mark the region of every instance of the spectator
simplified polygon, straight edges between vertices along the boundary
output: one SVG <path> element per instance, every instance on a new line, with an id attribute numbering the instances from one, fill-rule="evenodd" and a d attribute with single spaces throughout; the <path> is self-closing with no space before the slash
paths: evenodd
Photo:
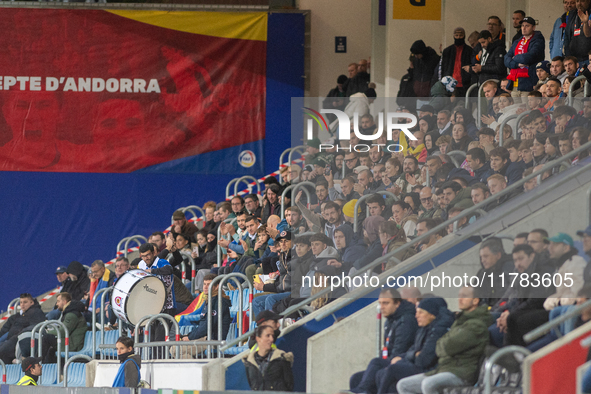
<path id="1" fill-rule="evenodd" d="M 90 287 L 90 280 L 87 274 L 87 271 L 82 264 L 77 261 L 72 261 L 69 265 L 67 269 L 68 274 L 71 280 L 71 287 L 69 288 L 69 292 L 73 300 L 79 301 L 88 294 Z"/>
<path id="2" fill-rule="evenodd" d="M 245 366 L 247 377 L 251 390 L 260 391 L 293 391 L 294 382 L 292 369 L 293 361 L 293 353 L 287 353 L 277 348 L 274 344 L 275 339 L 274 334 L 274 328 L 267 326 L 260 326 L 255 329 L 256 344 L 247 355 L 244 356 L 242 360 Z"/>
<path id="3" fill-rule="evenodd" d="M 37 300 L 32 297 L 29 293 L 24 293 L 20 295 L 20 301 L 19 305 L 22 313 L 11 315 L 4 324 L 0 330 L 0 338 L 5 337 L 4 341 L 0 343 L 0 359 L 6 364 L 12 364 L 15 354 L 15 348 L 18 341 L 18 336 L 28 328 L 31 329 L 37 324 L 46 320 L 45 314 L 43 313 Z"/>
<path id="4" fill-rule="evenodd" d="M 577 127 L 570 133 L 570 139 L 571 145 L 573 150 L 579 149 L 583 145 L 587 143 L 589 139 L 589 131 L 581 127 Z M 578 154 L 572 161 L 573 166 L 581 159 L 585 158 L 589 155 L 589 151 L 583 151 Z"/>
<path id="5" fill-rule="evenodd" d="M 451 115 L 449 111 L 445 110 L 442 110 L 438 112 L 437 117 L 437 126 L 439 133 L 441 136 L 446 135 L 451 136 L 453 126 L 451 122 Z"/>
<path id="6" fill-rule="evenodd" d="M 364 169 L 358 173 L 357 183 L 354 184 L 354 191 L 360 195 L 366 195 L 375 193 L 380 185 L 379 181 L 375 181 L 372 172 L 368 169 Z"/>
<path id="7" fill-rule="evenodd" d="M 401 299 L 400 293 L 396 289 L 388 288 L 384 288 L 380 293 L 378 300 L 381 315 L 386 317 L 386 322 L 384 326 L 385 339 L 381 358 L 375 358 L 371 360 L 366 370 L 361 372 L 355 373 L 350 379 L 350 391 L 354 393 L 377 393 L 376 378 L 376 374 L 390 365 L 395 355 L 405 354 L 412 345 L 418 328 L 417 321 L 415 317 L 415 306 L 407 301 Z"/>
<path id="8" fill-rule="evenodd" d="M 176 305 L 174 291 L 173 267 L 169 263 L 167 260 L 161 259 L 157 256 L 153 248 L 153 244 L 145 243 L 139 247 L 140 258 L 143 260 L 139 263 L 138 267 L 160 278 L 164 283 L 166 290 L 166 298 L 162 313 L 167 313 L 172 316 L 176 315 Z"/>
<path id="9" fill-rule="evenodd" d="M 260 313 L 255 318 L 255 320 L 257 327 L 271 327 L 274 331 L 273 335 L 275 340 L 281 335 L 279 321 L 281 318 L 281 316 L 274 312 L 265 310 Z M 248 342 L 248 348 L 251 349 L 256 345 L 256 335 L 253 334 L 250 338 Z"/>
<path id="10" fill-rule="evenodd" d="M 506 178 L 500 174 L 495 174 L 490 176 L 487 180 L 487 184 L 491 195 L 496 195 L 502 192 L 507 186 Z M 515 194 L 510 193 L 502 196 L 486 206 L 485 210 L 490 211 L 495 208 L 507 201 Z"/>
<path id="11" fill-rule="evenodd" d="M 568 19 L 573 17 L 573 15 L 576 11 L 576 0 L 563 0 L 564 12 L 555 22 L 553 28 L 552 33 L 550 37 L 549 42 L 550 57 L 553 59 L 556 57 L 561 57 L 564 52 L 564 46 L 565 32 L 567 25 Z"/>
<path id="12" fill-rule="evenodd" d="M 409 144 L 407 154 L 415 157 L 418 161 L 420 163 L 424 164 L 427 156 L 427 150 L 425 149 L 424 140 L 425 133 L 419 130 L 414 133 L 416 140 L 410 140 L 408 144 Z"/>
<path id="13" fill-rule="evenodd" d="M 527 97 L 527 92 L 532 91 L 537 79 L 534 71 L 533 66 L 544 59 L 545 44 L 545 40 L 541 32 L 535 31 L 536 22 L 534 18 L 527 17 L 522 20 L 521 29 L 523 36 L 520 40 L 514 42 L 510 50 L 505 56 L 505 64 L 510 70 L 508 79 L 514 82 L 516 86 L 512 93 L 512 97 Z"/>
<path id="14" fill-rule="evenodd" d="M 533 140 L 529 139 L 531 140 L 523 140 L 520 145 L 519 148 L 519 153 L 524 164 L 526 169 L 529 168 L 533 168 L 533 156 L 531 151 L 531 147 L 533 144 Z"/>
<path id="15" fill-rule="evenodd" d="M 434 83 L 430 90 L 430 94 L 429 105 L 433 107 L 438 111 L 444 110 L 444 109 L 449 107 L 451 100 L 452 102 L 451 96 L 456 94 L 455 90 L 457 82 L 454 78 L 449 76 L 444 76 L 441 80 Z"/>
<path id="16" fill-rule="evenodd" d="M 559 150 L 560 156 L 563 156 L 567 154 L 571 151 L 572 151 L 572 147 L 570 142 L 570 138 L 568 134 L 560 134 L 558 137 Z"/>
<path id="17" fill-rule="evenodd" d="M 281 190 L 280 186 L 276 184 L 272 184 L 265 189 L 265 196 L 263 201 L 263 205 L 261 218 L 262 223 L 266 224 L 269 217 L 273 215 L 277 215 L 280 214 L 281 206 L 280 198 L 281 194 Z"/>
<path id="18" fill-rule="evenodd" d="M 582 238 L 583 247 L 583 251 L 587 256 L 591 257 L 591 225 L 584 230 L 577 231 L 576 235 Z M 584 274 L 584 278 L 586 283 L 591 283 L 591 265 L 588 264 L 585 269 Z"/>
<path id="19" fill-rule="evenodd" d="M 580 64 L 588 65 L 588 54 L 591 50 L 591 28 L 588 24 L 589 18 L 589 14 L 591 10 L 591 0 L 580 0 L 576 2 L 577 11 L 573 13 L 572 18 L 569 14 L 567 25 L 565 30 L 564 47 L 564 52 L 566 56 L 574 56 Z"/>
<path id="20" fill-rule="evenodd" d="M 513 12 L 512 16 L 513 28 L 516 29 L 516 33 L 511 40 L 511 42 L 514 42 L 522 37 L 521 24 L 523 20 L 525 17 L 525 12 L 521 10 L 518 10 Z"/>
<path id="21" fill-rule="evenodd" d="M 551 72 L 552 77 L 557 78 L 561 83 L 562 84 L 568 75 L 564 67 L 564 57 L 560 56 L 556 56 L 552 58 L 550 69 L 550 74 Z M 573 0 L 569 0 L 567 1 L 571 1 Z"/>
<path id="22" fill-rule="evenodd" d="M 479 251 L 481 268 L 478 272 L 476 276 L 488 278 L 491 274 L 493 278 L 499 278 L 503 275 L 508 278 L 510 272 L 513 272 L 514 266 L 511 255 L 505 253 L 501 239 L 493 237 L 481 243 Z M 482 298 L 482 302 L 490 306 L 494 306 L 505 293 L 505 282 L 484 281 L 480 289 L 480 293 Z"/>
<path id="23" fill-rule="evenodd" d="M 550 64 L 548 61 L 544 60 L 536 64 L 535 68 L 538 81 L 536 85 L 537 86 L 541 86 L 541 85 L 546 83 L 551 75 L 550 72 Z"/>
<path id="24" fill-rule="evenodd" d="M 61 293 L 68 292 L 70 286 L 71 286 L 72 282 L 67 273 L 67 269 L 64 265 L 57 268 L 55 273 L 60 286 L 57 286 Z M 58 319 L 61 313 L 59 309 L 57 309 L 57 303 L 53 310 L 47 313 L 47 320 L 54 320 Z"/>
<path id="25" fill-rule="evenodd" d="M 471 197 L 471 190 L 469 187 L 463 188 L 459 183 L 451 181 L 446 181 L 441 187 L 442 190 L 445 197 L 445 208 L 442 215 L 442 219 L 447 219 L 449 210 L 454 207 L 463 208 L 463 209 L 472 207 L 473 205 Z"/>
<path id="26" fill-rule="evenodd" d="M 577 58 L 574 56 L 566 56 L 564 59 L 563 63 L 567 76 L 576 77 L 578 72 L 579 64 Z"/>
<path id="27" fill-rule="evenodd" d="M 124 336 L 118 338 L 116 344 L 117 354 L 121 365 L 120 366 L 112 387 L 125 387 L 136 388 L 139 384 L 141 376 L 140 367 L 141 369 L 141 356 L 134 354 L 134 339 Z"/>
<path id="28" fill-rule="evenodd" d="M 441 76 L 451 76 L 457 81 L 456 90 L 456 95 L 460 97 L 465 96 L 466 89 L 470 84 L 470 74 L 462 67 L 471 65 L 472 49 L 468 47 L 465 42 L 465 30 L 461 27 L 457 27 L 454 31 L 454 44 L 444 49 L 441 58 Z"/>
<path id="29" fill-rule="evenodd" d="M 510 82 L 506 77 L 501 80 L 500 85 L 501 92 L 503 92 L 511 94 L 513 88 L 513 84 L 511 80 Z"/>
<path id="30" fill-rule="evenodd" d="M 571 305 L 575 303 L 578 292 L 583 288 L 584 282 L 584 270 L 587 264 L 582 257 L 578 255 L 578 251 L 574 246 L 574 241 L 567 233 L 559 233 L 553 237 L 548 238 L 549 244 L 548 248 L 550 260 L 550 264 L 554 266 L 558 275 L 562 277 L 561 285 L 556 288 L 556 292 L 548 297 L 544 302 L 544 308 L 549 311 L 558 306 Z M 566 279 L 570 277 L 573 283 Z"/>
<path id="31" fill-rule="evenodd" d="M 382 255 L 383 249 L 380 242 L 379 235 L 379 225 L 386 220 L 380 216 L 370 216 L 363 221 L 363 231 L 365 243 L 368 247 L 366 254 L 354 263 L 354 267 L 355 271 L 349 273 L 351 274 L 361 269 L 375 260 Z"/>
<path id="32" fill-rule="evenodd" d="M 357 71 L 353 77 L 349 77 L 345 82 L 343 87 L 345 91 L 345 96 L 348 97 L 360 92 L 364 92 L 368 89 L 368 85 L 370 81 L 370 76 L 368 72 L 368 63 L 366 59 L 362 59 L 357 65 Z"/>
<path id="33" fill-rule="evenodd" d="M 367 88 L 365 91 L 352 94 L 349 99 L 349 102 L 344 110 L 345 114 L 351 119 L 356 114 L 360 116 L 370 113 L 370 106 L 374 101 L 376 97 L 376 91 L 372 88 Z M 338 126 L 338 119 L 330 125 L 331 130 L 335 130 Z"/>
<path id="34" fill-rule="evenodd" d="M 417 222 L 416 236 L 419 237 L 426 234 L 429 231 L 433 229 L 438 225 L 441 224 L 441 219 L 422 219 Z M 418 251 L 421 251 L 433 245 L 447 234 L 447 230 L 441 230 L 436 233 L 431 235 L 428 239 L 423 242 L 417 244 L 415 249 Z"/>
<path id="35" fill-rule="evenodd" d="M 413 191 L 404 195 L 403 201 L 410 205 L 413 213 L 418 214 L 418 213 L 420 206 L 420 197 L 418 192 Z M 418 185 L 420 191 L 423 187 L 422 185 Z"/>
<path id="36" fill-rule="evenodd" d="M 195 224 L 188 222 L 184 212 L 180 210 L 178 210 L 173 213 L 173 224 L 171 228 L 171 232 L 172 232 L 174 236 L 181 233 L 185 234 L 194 239 L 195 234 L 198 230 Z"/>
<path id="37" fill-rule="evenodd" d="M 166 244 L 165 237 L 164 233 L 160 232 L 155 232 L 149 237 L 148 242 L 152 243 L 156 245 L 158 249 L 158 252 L 160 252 L 164 249 Z"/>
<path id="38" fill-rule="evenodd" d="M 486 155 L 483 149 L 479 148 L 474 148 L 467 151 L 466 160 L 470 168 L 473 175 L 478 181 L 483 183 L 486 182 L 486 174 L 491 171 L 490 167 L 489 162 L 486 161 Z"/>
<path id="39" fill-rule="evenodd" d="M 412 191 L 412 188 L 418 184 L 423 184 L 424 180 L 422 179 L 421 172 L 419 168 L 418 160 L 413 156 L 405 156 L 403 164 L 403 177 L 402 175 L 396 180 L 395 185 L 395 190 L 394 194 L 398 195 L 401 193 L 408 193 Z"/>
<path id="40" fill-rule="evenodd" d="M 413 81 L 413 89 L 416 97 L 430 97 L 431 79 L 439 62 L 440 58 L 432 47 L 427 47 L 421 39 L 413 43 L 410 49 L 411 52 L 414 56 L 412 67 L 410 70 L 411 77 Z"/>
<path id="41" fill-rule="evenodd" d="M 436 354 L 439 358 L 437 366 L 434 370 L 405 378 L 399 381 L 396 387 L 399 394 L 421 393 L 428 394 L 435 394 L 441 392 L 443 388 L 448 387 L 461 386 L 474 384 L 478 376 L 479 361 L 489 340 L 486 330 L 492 319 L 485 306 L 478 306 L 480 301 L 472 287 L 464 287 L 460 289 L 458 301 L 460 311 L 450 329 L 436 343 Z"/>
<path id="42" fill-rule="evenodd" d="M 507 185 L 510 185 L 520 180 L 525 167 L 520 162 L 512 163 L 510 161 L 510 156 L 509 152 L 506 148 L 501 147 L 493 149 L 490 153 L 490 167 L 494 174 L 499 174 L 507 178 Z"/>
<path id="43" fill-rule="evenodd" d="M 439 152 L 435 143 L 439 135 L 437 131 L 433 131 L 426 134 L 424 138 L 424 142 L 428 157 L 429 156 L 433 156 L 437 154 Z M 435 124 L 436 126 L 436 122 L 435 120 Z"/>
<path id="44" fill-rule="evenodd" d="M 476 183 L 471 186 L 471 196 L 473 204 L 475 205 L 485 200 L 489 197 L 490 197 L 490 192 L 487 186 L 483 183 Z"/>
<path id="45" fill-rule="evenodd" d="M 347 224 L 343 224 L 336 229 L 334 237 L 335 247 L 338 251 L 340 255 L 340 259 L 329 260 L 328 263 L 337 269 L 345 272 L 349 272 L 355 262 L 362 258 L 367 248 L 363 240 L 357 240 L 351 226 Z"/>
<path id="46" fill-rule="evenodd" d="M 248 214 L 256 217 L 260 219 L 261 217 L 261 212 L 262 208 L 259 205 L 259 200 L 257 195 L 255 194 L 248 194 L 244 199 L 245 207 Z"/>
<path id="47" fill-rule="evenodd" d="M 535 229 L 530 231 L 527 238 L 527 244 L 531 246 L 536 254 L 541 255 L 546 261 L 549 257 L 548 247 L 549 245 L 549 236 L 547 231 L 543 229 Z"/>
<path id="48" fill-rule="evenodd" d="M 346 91 L 344 85 L 348 80 L 347 76 L 343 75 L 339 75 L 337 79 L 337 86 L 330 90 L 323 102 L 323 109 L 336 109 L 341 111 L 345 108 L 346 104 L 346 100 L 345 99 L 346 95 Z M 331 119 L 332 122 L 335 119 Z"/>
<path id="49" fill-rule="evenodd" d="M 504 63 L 504 56 L 506 55 L 505 42 L 500 40 L 493 41 L 491 33 L 487 30 L 482 30 L 479 35 L 478 40 L 482 49 L 482 54 L 480 57 L 480 62 L 471 67 L 474 73 L 478 74 L 478 81 L 480 85 L 491 79 L 496 79 L 501 80 L 507 76 L 507 69 Z M 488 88 L 488 90 L 493 89 L 496 91 L 496 84 L 488 83 L 483 89 Z"/>
<path id="50" fill-rule="evenodd" d="M 398 226 L 403 229 L 406 236 L 406 241 L 409 242 L 411 241 L 411 237 L 415 238 L 414 237 L 416 229 L 416 224 L 418 220 L 417 215 L 413 213 L 411 208 L 409 204 L 403 201 L 395 201 L 392 206 L 392 216 L 390 220 L 394 221 Z"/>
<path id="51" fill-rule="evenodd" d="M 389 254 L 399 248 L 406 244 L 407 240 L 404 230 L 392 221 L 387 221 L 380 224 L 379 233 L 380 240 L 383 250 L 383 255 Z M 408 248 L 405 250 L 394 254 L 390 260 L 386 263 L 382 263 L 382 271 L 388 270 L 394 267 L 399 263 L 411 257 L 416 253 L 414 249 Z"/>
<path id="52" fill-rule="evenodd" d="M 433 199 L 433 195 L 430 187 L 425 186 L 421 190 L 420 194 L 421 208 L 422 213 L 420 214 L 419 219 L 434 218 L 441 218 L 441 209 L 434 203 Z"/>
<path id="53" fill-rule="evenodd" d="M 23 386 L 37 386 L 38 379 L 42 374 L 42 367 L 40 363 L 42 359 L 32 357 L 28 357 L 22 360 L 21 367 L 22 371 L 26 374 L 18 381 L 16 385 Z"/>
<path id="54" fill-rule="evenodd" d="M 478 132 L 478 138 L 479 146 L 487 155 L 496 147 L 495 138 L 495 131 L 489 127 L 482 127 Z"/>
<path id="55" fill-rule="evenodd" d="M 460 151 L 466 152 L 469 144 L 473 140 L 466 133 L 464 125 L 460 123 L 456 123 L 453 127 L 451 145 L 450 150 L 453 151 L 459 150 Z"/>

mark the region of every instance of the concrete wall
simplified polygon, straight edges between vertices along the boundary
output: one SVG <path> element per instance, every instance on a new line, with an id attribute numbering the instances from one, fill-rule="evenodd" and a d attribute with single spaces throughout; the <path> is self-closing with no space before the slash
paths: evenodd
<path id="1" fill-rule="evenodd" d="M 371 54 L 371 0 L 298 0 L 298 9 L 303 10 L 311 10 L 311 30 L 310 87 L 309 95 L 313 97 L 326 96 L 329 90 L 335 87 L 337 78 L 341 74 L 347 75 L 347 64 L 363 59 L 368 59 Z M 335 36 L 347 36 L 347 53 L 335 53 Z"/>
<path id="2" fill-rule="evenodd" d="M 372 358 L 376 357 L 377 351 L 376 333 L 377 333 L 376 302 L 315 335 L 308 339 L 307 366 L 307 377 L 306 392 L 311 393 L 329 393 L 349 389 L 349 377 L 354 373 L 366 369 L 368 363 Z"/>

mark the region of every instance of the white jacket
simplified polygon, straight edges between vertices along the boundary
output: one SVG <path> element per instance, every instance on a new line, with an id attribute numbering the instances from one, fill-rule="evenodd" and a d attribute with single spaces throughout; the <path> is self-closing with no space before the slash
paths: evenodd
<path id="1" fill-rule="evenodd" d="M 576 255 L 564 262 L 557 272 L 562 278 L 562 285 L 556 288 L 556 292 L 547 298 L 544 303 L 544 308 L 548 311 L 559 305 L 571 305 L 575 303 L 577 294 L 584 284 L 583 272 L 587 262 L 580 256 Z M 568 272 L 569 276 L 565 276 Z M 572 277 L 572 283 L 570 280 Z M 566 286 L 572 284 L 572 286 Z"/>

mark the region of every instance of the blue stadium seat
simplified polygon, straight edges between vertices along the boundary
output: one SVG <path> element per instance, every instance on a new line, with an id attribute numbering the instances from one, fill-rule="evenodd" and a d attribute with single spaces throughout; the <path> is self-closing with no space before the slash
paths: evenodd
<path id="1" fill-rule="evenodd" d="M 68 370 L 68 387 L 86 387 L 86 363 L 78 363 L 74 362 L 69 365 Z M 55 384 L 55 386 L 63 386 L 63 382 L 58 383 L 60 384 Z"/>
<path id="2" fill-rule="evenodd" d="M 24 374 L 22 371 L 21 365 L 19 364 L 11 364 L 6 366 L 7 370 L 7 379 L 6 383 L 10 385 L 11 384 L 13 385 L 17 383 Z"/>
<path id="3" fill-rule="evenodd" d="M 42 363 L 42 375 L 40 379 L 40 385 L 45 386 L 54 385 L 57 380 L 57 364 L 53 363 Z"/>
<path id="4" fill-rule="evenodd" d="M 248 345 L 245 345 L 241 346 L 236 346 L 225 350 L 224 353 L 226 355 L 237 355 L 245 351 L 246 350 L 248 350 Z"/>
<path id="5" fill-rule="evenodd" d="M 92 357 L 92 331 L 87 331 L 85 335 L 84 344 L 83 348 L 79 351 L 75 352 L 70 351 L 69 353 L 69 357 L 80 354 Z M 65 359 L 65 352 L 61 352 L 61 355 L 62 359 Z M 57 351 L 56 354 L 57 356 Z"/>

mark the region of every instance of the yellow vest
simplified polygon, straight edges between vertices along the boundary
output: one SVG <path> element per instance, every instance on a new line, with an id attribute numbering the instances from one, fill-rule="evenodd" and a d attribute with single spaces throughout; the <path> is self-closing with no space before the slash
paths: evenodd
<path id="1" fill-rule="evenodd" d="M 27 375 L 25 375 L 18 381 L 17 385 L 32 385 L 37 386 L 37 384 L 33 378 Z"/>

